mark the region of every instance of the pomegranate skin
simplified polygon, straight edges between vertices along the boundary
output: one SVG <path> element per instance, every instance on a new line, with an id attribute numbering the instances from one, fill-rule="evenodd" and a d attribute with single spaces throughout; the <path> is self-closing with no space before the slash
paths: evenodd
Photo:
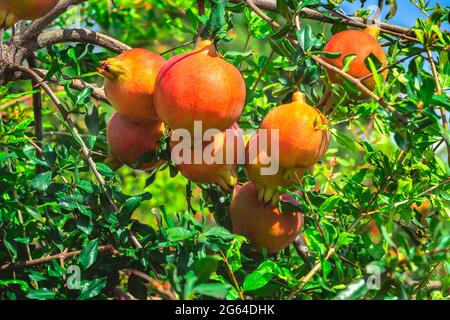
<path id="1" fill-rule="evenodd" d="M 20 20 L 34 20 L 42 17 L 52 10 L 60 0 L 0 0 L 0 10 L 5 10 L 9 11 L 13 14 Z"/>
<path id="2" fill-rule="evenodd" d="M 105 93 L 112 106 L 120 113 L 135 122 L 144 123 L 148 123 L 158 119 L 153 102 L 153 97 L 156 77 L 158 72 L 166 61 L 159 55 L 148 50 L 139 48 L 135 48 L 121 54 L 115 58 L 111 58 L 105 61 L 101 62 L 101 66 L 98 70 L 105 78 L 104 87 Z"/>
<path id="3" fill-rule="evenodd" d="M 336 34 L 328 41 L 323 50 L 323 51 L 328 52 L 341 53 L 341 56 L 337 58 L 329 58 L 325 56 L 321 57 L 323 60 L 336 67 L 342 70 L 345 57 L 352 54 L 356 55 L 347 72 L 349 74 L 355 78 L 360 78 L 368 76 L 373 73 L 366 67 L 365 60 L 372 54 L 376 56 L 383 66 L 387 66 L 387 58 L 383 49 L 375 37 L 367 30 L 346 30 Z M 325 69 L 331 82 L 341 84 L 342 80 L 340 76 L 332 71 Z M 366 87 L 373 91 L 376 85 L 374 78 L 372 76 L 362 81 L 362 82 Z M 382 74 L 386 80 L 387 75 L 387 69 Z"/>
<path id="4" fill-rule="evenodd" d="M 176 152 L 172 152 L 172 160 L 177 163 L 177 167 L 182 175 L 192 182 L 197 183 L 206 184 L 213 183 L 219 185 L 223 190 L 228 192 L 232 190 L 238 180 L 237 173 L 237 167 L 239 156 L 239 150 L 243 150 L 244 140 L 242 136 L 238 125 L 234 124 L 230 129 L 231 135 L 227 135 L 225 130 L 213 136 L 211 141 L 203 142 L 201 150 L 203 154 L 210 143 L 214 143 L 213 147 L 208 154 L 217 155 L 223 154 L 222 163 L 214 163 L 208 164 L 203 158 L 201 163 L 194 163 L 194 148 L 192 146 L 190 163 L 186 163 L 179 161 L 184 154 Z M 171 141 L 171 150 L 181 142 Z M 233 163 L 227 163 L 227 155 L 233 153 L 231 158 Z M 233 145 L 227 145 L 227 139 L 233 139 Z"/>
<path id="5" fill-rule="evenodd" d="M 224 130 L 228 128 L 239 118 L 245 102 L 246 90 L 245 83 L 238 69 L 220 57 L 210 41 L 204 40 L 194 51 L 175 56 L 168 61 L 158 74 L 156 82 L 154 101 L 156 110 L 160 118 L 173 130 L 183 128 L 193 133 L 194 121 L 201 121 L 203 130 L 212 129 Z"/>
<path id="6" fill-rule="evenodd" d="M 299 92 L 294 92 L 292 103 L 278 106 L 269 112 L 261 124 L 261 129 L 267 129 L 270 138 L 273 129 L 279 129 L 279 156 L 280 166 L 287 169 L 300 167 L 305 168 L 310 167 L 322 159 L 328 148 L 330 137 L 329 131 L 326 127 L 327 121 L 325 117 L 318 109 L 314 108 L 306 103 L 304 94 Z M 269 150 L 273 150 L 271 143 L 269 137 L 268 141 Z"/>
<path id="7" fill-rule="evenodd" d="M 160 140 L 164 134 L 164 126 L 163 122 L 159 120 L 149 123 L 137 123 L 129 120 L 116 111 L 111 118 L 107 126 L 107 139 L 110 149 L 111 155 L 118 161 L 123 164 L 133 167 L 146 153 L 156 151 L 160 144 Z M 146 170 L 150 170 L 161 163 L 154 161 L 142 163 L 135 169 Z"/>
<path id="8" fill-rule="evenodd" d="M 263 206 L 257 199 L 257 188 L 253 183 L 249 182 L 242 186 L 236 186 L 234 192 L 229 212 L 232 224 L 233 233 L 240 234 L 248 238 L 256 250 L 260 251 L 265 247 L 268 253 L 273 253 L 283 249 L 290 245 L 300 233 L 302 226 L 302 220 L 303 216 L 301 212 L 289 213 L 281 213 L 277 207 L 271 205 Z M 283 201 L 295 202 L 292 197 L 283 194 L 279 199 Z"/>

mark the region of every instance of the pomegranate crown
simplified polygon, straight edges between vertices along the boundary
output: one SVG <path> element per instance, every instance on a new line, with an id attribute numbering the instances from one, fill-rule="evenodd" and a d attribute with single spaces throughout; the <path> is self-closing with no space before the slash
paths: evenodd
<path id="1" fill-rule="evenodd" d="M 111 58 L 100 62 L 100 66 L 97 70 L 102 76 L 110 80 L 114 80 L 126 73 L 126 69 L 123 63 L 118 60 L 119 59 L 113 58 Z"/>

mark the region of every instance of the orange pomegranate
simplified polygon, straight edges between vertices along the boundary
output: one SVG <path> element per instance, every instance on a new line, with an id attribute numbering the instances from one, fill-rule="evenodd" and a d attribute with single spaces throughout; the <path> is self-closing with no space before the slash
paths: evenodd
<path id="1" fill-rule="evenodd" d="M 110 149 L 111 156 L 120 163 L 143 170 L 149 170 L 160 164 L 160 162 L 153 161 L 138 163 L 150 153 L 154 152 L 159 148 L 160 140 L 164 134 L 164 124 L 160 119 L 150 123 L 137 123 L 130 120 L 117 112 L 115 112 L 111 118 L 107 126 L 107 139 Z"/>
<path id="2" fill-rule="evenodd" d="M 294 241 L 301 231 L 303 214 L 299 212 L 287 213 L 281 213 L 278 208 L 272 205 L 265 206 L 257 200 L 257 188 L 253 183 L 249 182 L 242 186 L 237 185 L 235 188 L 232 201 L 229 209 L 233 232 L 239 234 L 246 236 L 257 250 L 261 250 L 266 247 L 267 252 L 274 253 L 287 247 Z M 287 201 L 295 203 L 294 199 L 288 195 L 280 195 L 280 201 Z"/>
<path id="3" fill-rule="evenodd" d="M 182 149 L 186 141 L 182 140 L 178 142 L 171 138 L 171 143 L 172 159 L 176 164 L 181 174 L 191 181 L 197 183 L 206 184 L 213 183 L 218 185 L 226 191 L 231 191 L 234 186 L 237 182 L 237 167 L 239 156 L 239 152 L 243 150 L 244 141 L 238 125 L 234 124 L 229 130 L 223 131 L 213 135 L 210 141 L 199 142 L 198 144 L 191 145 L 191 140 L 187 141 L 190 151 L 190 155 L 185 154 L 186 149 Z M 201 157 L 198 161 L 194 161 L 196 150 Z M 204 154 L 207 158 L 203 158 Z"/>
<path id="4" fill-rule="evenodd" d="M 260 129 L 265 129 L 268 136 L 267 142 L 267 147 L 271 152 L 276 146 L 272 146 L 271 135 L 277 132 L 273 130 L 278 130 L 279 140 L 279 164 L 287 170 L 287 176 L 296 168 L 306 168 L 310 167 L 322 159 L 328 148 L 330 136 L 325 116 L 317 109 L 307 104 L 305 100 L 305 95 L 300 92 L 295 92 L 292 97 L 292 102 L 288 104 L 280 105 L 269 112 L 262 122 Z"/>
<path id="5" fill-rule="evenodd" d="M 368 28 L 365 30 L 348 30 L 337 33 L 328 41 L 323 50 L 324 52 L 342 53 L 338 58 L 329 58 L 322 55 L 322 59 L 334 66 L 340 69 L 342 69 L 344 65 L 345 56 L 356 55 L 350 66 L 347 73 L 358 79 L 372 75 L 371 71 L 366 66 L 365 60 L 372 54 L 381 62 L 383 66 L 387 66 L 387 60 L 385 52 L 377 40 L 377 36 L 380 31 L 375 28 Z M 342 83 L 342 80 L 339 75 L 327 69 L 327 73 L 331 82 L 338 83 Z M 375 87 L 375 79 L 371 76 L 362 81 L 364 85 L 373 91 Z M 386 78 L 387 76 L 387 69 L 381 74 Z"/>
<path id="6" fill-rule="evenodd" d="M 32 20 L 40 18 L 45 15 L 55 7 L 59 0 L 0 0 L 0 10 L 8 11 L 19 19 L 16 20 Z"/>
<path id="7" fill-rule="evenodd" d="M 158 72 L 164 64 L 165 60 L 157 54 L 145 49 L 135 48 L 121 54 L 115 58 L 111 58 L 100 63 L 101 65 L 98 70 L 105 78 L 104 87 L 106 95 L 111 104 L 118 112 L 132 121 L 142 123 L 155 121 L 158 117 L 155 110 L 153 102 L 153 97 L 156 77 Z"/>
<path id="8" fill-rule="evenodd" d="M 239 118 L 245 102 L 246 88 L 243 78 L 238 69 L 220 57 L 213 43 L 208 40 L 203 40 L 194 51 L 175 56 L 168 61 L 158 74 L 155 90 L 154 101 L 156 110 L 160 118 L 172 129 L 184 128 L 193 133 L 194 121 L 201 121 L 203 130 L 214 128 L 222 131 L 230 127 Z"/>

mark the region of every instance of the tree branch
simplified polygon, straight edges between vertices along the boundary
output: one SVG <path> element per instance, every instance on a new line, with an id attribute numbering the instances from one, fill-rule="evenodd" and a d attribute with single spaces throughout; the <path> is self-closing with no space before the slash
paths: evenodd
<path id="1" fill-rule="evenodd" d="M 69 82 L 70 80 L 70 87 L 76 90 L 82 91 L 83 90 L 88 87 L 93 89 L 91 95 L 91 96 L 100 101 L 110 104 L 105 94 L 103 89 L 98 87 L 97 86 L 83 81 L 78 79 L 68 79 Z M 45 70 L 39 69 L 33 69 L 35 68 L 31 69 L 42 78 L 44 79 L 47 73 Z M 48 79 L 49 82 L 55 84 L 63 86 L 54 75 L 52 78 Z"/>
<path id="2" fill-rule="evenodd" d="M 71 251 L 73 252 L 62 253 L 37 259 L 23 262 L 13 263 L 8 263 L 0 266 L 0 270 L 4 271 L 11 270 L 16 270 L 36 266 L 49 262 L 56 259 L 61 260 L 68 259 L 77 256 L 81 253 L 81 250 Z M 98 246 L 98 252 L 107 252 L 111 251 L 113 252 L 116 250 L 112 246 L 108 245 L 104 246 Z"/>
<path id="3" fill-rule="evenodd" d="M 37 48 L 39 49 L 47 47 L 55 44 L 69 42 L 90 43 L 104 48 L 116 53 L 121 53 L 131 49 L 131 47 L 111 37 L 104 34 L 92 31 L 88 29 L 63 29 L 57 30 L 48 31 L 38 35 L 37 40 Z"/>
<path id="4" fill-rule="evenodd" d="M 20 38 L 19 40 L 21 44 L 37 36 L 41 31 L 47 27 L 71 6 L 81 4 L 87 0 L 61 0 L 50 12 L 41 18 L 34 21 L 20 34 Z"/>
<path id="5" fill-rule="evenodd" d="M 368 27 L 368 19 L 357 17 L 339 19 L 328 17 L 317 11 L 309 8 L 305 8 L 301 10 L 303 17 L 309 19 L 333 24 L 338 23 L 362 29 Z M 407 36 L 407 40 L 417 40 L 413 31 L 407 28 L 396 25 L 383 22 L 380 22 L 381 32 L 395 35 L 400 36 Z M 261 9 L 277 12 L 276 0 L 253 0 L 254 4 Z M 245 0 L 230 0 L 230 2 L 237 3 L 245 2 Z M 329 13 L 337 15 L 334 11 Z"/>

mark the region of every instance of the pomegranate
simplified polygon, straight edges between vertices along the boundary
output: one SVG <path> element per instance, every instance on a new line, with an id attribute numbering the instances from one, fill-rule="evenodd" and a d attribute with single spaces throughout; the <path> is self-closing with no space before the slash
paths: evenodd
<path id="1" fill-rule="evenodd" d="M 303 214 L 299 212 L 287 213 L 281 213 L 278 208 L 272 205 L 265 206 L 257 201 L 257 188 L 253 183 L 249 182 L 242 186 L 236 186 L 234 192 L 229 212 L 232 224 L 232 229 L 234 233 L 240 234 L 246 236 L 257 251 L 265 247 L 268 253 L 274 253 L 287 247 L 294 241 L 301 231 Z M 290 195 L 281 195 L 279 200 L 291 202 L 295 204 L 295 200 Z"/>
<path id="2" fill-rule="evenodd" d="M 161 119 L 172 129 L 184 128 L 193 133 L 194 121 L 201 121 L 203 130 L 214 128 L 222 131 L 228 128 L 239 118 L 245 102 L 246 88 L 242 75 L 234 66 L 220 57 L 211 41 L 205 40 L 200 42 L 197 48 L 193 51 L 175 56 L 168 61 L 158 74 L 156 82 L 154 100 L 156 111 Z"/>
<path id="3" fill-rule="evenodd" d="M 136 168 L 135 164 L 139 162 L 144 155 L 151 152 L 155 152 L 158 148 L 160 143 L 160 139 L 163 137 L 165 128 L 163 123 L 160 119 L 149 123 L 137 123 L 130 120 L 115 111 L 108 124 L 107 129 L 107 138 L 110 149 L 111 156 L 120 163 Z M 160 162 L 153 161 L 137 164 L 137 169 L 145 170 L 149 170 L 160 164 Z"/>
<path id="4" fill-rule="evenodd" d="M 40 18 L 45 15 L 55 7 L 59 0 L 0 0 L 0 10 L 8 11 L 13 15 L 15 15 L 18 19 L 16 20 L 32 20 Z"/>
<path id="5" fill-rule="evenodd" d="M 213 136 L 210 141 L 199 142 L 192 147 L 190 141 L 188 141 L 191 151 L 191 155 L 185 155 L 182 147 L 183 141 L 178 142 L 171 139 L 172 160 L 176 163 L 181 174 L 191 181 L 197 183 L 206 184 L 213 183 L 219 185 L 224 191 L 231 191 L 238 179 L 237 174 L 237 165 L 240 157 L 239 152 L 243 150 L 244 141 L 237 124 L 234 124 L 229 130 L 218 133 Z M 202 156 L 196 164 L 195 162 L 195 152 Z M 209 159 L 204 158 L 203 155 L 207 156 Z M 215 157 L 217 161 L 213 161 Z"/>
<path id="6" fill-rule="evenodd" d="M 323 50 L 323 51 L 327 52 L 342 53 L 338 58 L 329 58 L 325 56 L 321 56 L 323 60 L 340 69 L 342 69 L 344 65 L 344 60 L 346 56 L 352 55 L 356 55 L 349 68 L 347 73 L 358 79 L 372 75 L 372 73 L 366 66 L 365 60 L 372 54 L 377 57 L 383 66 L 387 66 L 387 60 L 385 52 L 377 40 L 377 35 L 380 31 L 375 28 L 368 28 L 365 30 L 348 30 L 337 33 L 328 41 Z M 342 80 L 339 75 L 327 69 L 326 71 L 331 82 L 341 84 Z M 373 76 L 371 76 L 361 82 L 373 92 L 376 84 Z M 387 76 L 387 69 L 381 74 L 386 78 Z M 367 98 L 365 95 L 363 98 Z M 349 95 L 354 96 L 354 94 Z"/>
<path id="7" fill-rule="evenodd" d="M 268 150 L 272 150 L 270 135 L 274 129 L 278 129 L 279 135 L 279 160 L 280 166 L 288 170 L 294 168 L 307 168 L 320 161 L 326 152 L 329 144 L 330 134 L 326 127 L 327 121 L 324 115 L 317 109 L 307 104 L 305 100 L 305 95 L 300 92 L 295 92 L 292 97 L 292 102 L 288 104 L 278 106 L 269 112 L 261 124 L 261 129 L 266 129 L 268 133 Z"/>
<path id="8" fill-rule="evenodd" d="M 111 104 L 118 112 L 134 122 L 142 123 L 155 121 L 158 117 L 155 110 L 153 102 L 153 96 L 156 76 L 158 72 L 164 64 L 165 60 L 157 54 L 145 49 L 136 48 L 125 52 L 114 58 L 101 62 L 101 66 L 98 70 L 105 78 L 104 89 L 107 97 Z"/>

